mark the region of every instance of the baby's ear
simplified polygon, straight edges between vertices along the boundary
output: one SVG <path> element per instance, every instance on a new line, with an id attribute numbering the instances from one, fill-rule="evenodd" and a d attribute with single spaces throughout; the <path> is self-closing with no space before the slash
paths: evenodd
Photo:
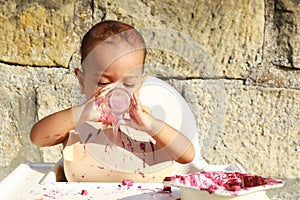
<path id="1" fill-rule="evenodd" d="M 81 95 L 82 94 L 85 94 L 84 78 L 84 75 L 82 71 L 81 71 L 77 68 L 75 68 L 74 72 L 79 82 Z"/>

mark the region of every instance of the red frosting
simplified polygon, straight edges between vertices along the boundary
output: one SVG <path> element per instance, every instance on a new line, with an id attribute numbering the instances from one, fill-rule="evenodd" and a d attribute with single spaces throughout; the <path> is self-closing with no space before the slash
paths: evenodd
<path id="1" fill-rule="evenodd" d="M 123 181 L 122 179 L 122 185 L 125 186 L 125 185 L 128 186 L 132 186 L 134 182 L 133 180 L 124 179 Z"/>
<path id="2" fill-rule="evenodd" d="M 105 97 L 100 97 L 102 98 L 98 98 L 96 102 L 96 112 L 98 115 L 98 121 L 108 124 L 112 124 L 112 123 L 116 122 L 116 121 L 112 113 L 110 108 L 108 106 L 105 101 Z"/>
<path id="3" fill-rule="evenodd" d="M 182 184 L 186 186 L 199 188 L 201 190 L 206 190 L 210 193 L 212 193 L 216 190 L 221 189 L 225 189 L 231 191 L 238 191 L 242 189 L 247 189 L 252 187 L 277 184 L 283 182 L 270 178 L 265 178 L 261 176 L 255 175 L 246 174 L 237 172 L 206 172 L 202 171 L 204 172 L 199 172 L 191 174 L 183 175 L 178 175 L 170 177 L 166 177 L 163 181 L 174 181 L 178 183 Z"/>
<path id="4" fill-rule="evenodd" d="M 88 195 L 88 191 L 83 189 L 81 193 L 81 195 Z"/>

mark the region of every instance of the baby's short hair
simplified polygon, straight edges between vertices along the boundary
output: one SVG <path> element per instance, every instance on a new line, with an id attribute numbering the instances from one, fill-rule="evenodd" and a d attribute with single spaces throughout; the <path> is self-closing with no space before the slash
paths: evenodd
<path id="1" fill-rule="evenodd" d="M 145 43 L 143 38 L 139 32 L 133 27 L 125 23 L 118 21 L 110 20 L 100 22 L 94 25 L 84 36 L 82 40 L 80 51 L 81 51 L 81 64 L 87 56 L 96 46 L 102 42 L 111 43 L 117 43 L 122 42 L 132 48 L 144 51 L 144 58 L 147 52 Z"/>

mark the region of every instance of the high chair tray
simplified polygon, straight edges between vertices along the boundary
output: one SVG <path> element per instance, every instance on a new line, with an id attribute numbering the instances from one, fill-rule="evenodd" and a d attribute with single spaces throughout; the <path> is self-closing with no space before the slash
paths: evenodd
<path id="1" fill-rule="evenodd" d="M 167 192 L 163 192 L 163 183 L 134 183 L 125 185 L 121 183 L 108 183 L 92 182 L 88 183 L 78 182 L 55 182 L 55 175 L 53 171 L 54 164 L 40 163 L 25 163 L 20 165 L 4 179 L 0 182 L 0 189 L 1 199 L 14 200 L 44 200 L 53 199 L 66 200 L 73 199 L 71 200 L 84 199 L 100 199 L 104 198 L 107 200 L 121 199 L 132 200 L 136 200 L 140 199 L 147 200 L 157 199 L 158 200 L 176 199 L 180 198 L 180 193 L 179 189 L 172 190 L 172 193 Z"/>

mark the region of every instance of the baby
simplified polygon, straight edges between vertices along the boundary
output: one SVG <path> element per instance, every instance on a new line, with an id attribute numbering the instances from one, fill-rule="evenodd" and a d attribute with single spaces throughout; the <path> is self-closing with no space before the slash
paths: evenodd
<path id="1" fill-rule="evenodd" d="M 143 76 L 145 57 L 147 52 L 144 41 L 139 32 L 129 25 L 118 21 L 104 21 L 93 26 L 83 38 L 81 46 L 81 59 L 82 69 L 75 69 L 75 74 L 79 82 L 81 93 L 85 95 L 87 100 L 81 104 L 52 114 L 37 122 L 32 128 L 30 135 L 31 141 L 39 147 L 56 145 L 62 143 L 64 147 L 64 172 L 68 181 L 121 181 L 125 179 L 130 179 L 141 182 L 161 182 L 165 176 L 171 175 L 172 165 L 163 163 L 174 162 L 184 164 L 191 163 L 195 157 L 195 150 L 194 146 L 187 136 L 169 125 L 163 121 L 152 116 L 150 110 L 141 104 L 139 97 L 139 91 L 146 78 Z M 131 103 L 127 114 L 118 116 L 114 115 L 105 101 L 107 94 L 116 88 L 121 88 L 127 91 L 131 98 Z M 140 141 L 134 138 L 130 137 L 130 133 L 123 133 L 127 130 L 119 127 L 127 127 L 137 132 L 146 133 L 150 139 L 146 141 Z M 147 170 L 154 166 L 156 170 Z M 96 155 L 90 152 L 97 152 Z"/>

